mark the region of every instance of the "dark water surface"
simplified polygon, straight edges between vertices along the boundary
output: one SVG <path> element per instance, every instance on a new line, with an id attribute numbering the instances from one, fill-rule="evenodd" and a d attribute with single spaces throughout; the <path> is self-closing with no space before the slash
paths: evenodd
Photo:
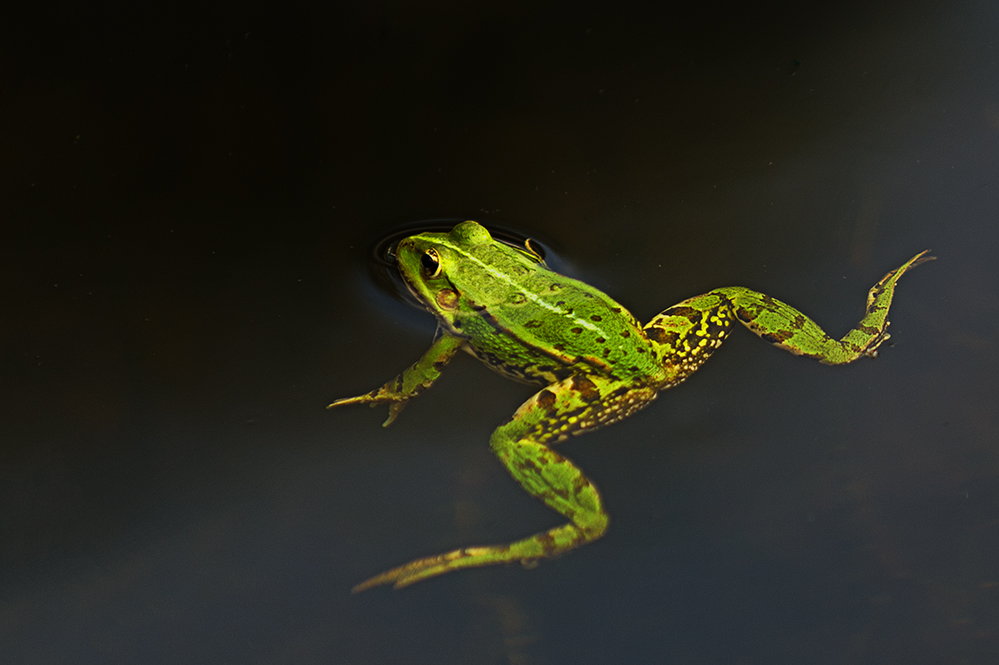
<path id="1" fill-rule="evenodd" d="M 810 663 L 999 663 L 999 423 L 997 417 L 999 290 L 999 5 L 960 2 L 714 3 L 706 6 L 554 3 L 241 4 L 85 9 L 66 4 L 8 15 L 0 32 L 0 218 L 3 222 L 0 340 L 0 663 Z M 559 517 L 523 493 L 488 451 L 488 435 L 531 393 L 463 356 L 387 430 L 382 409 L 324 410 L 331 399 L 369 391 L 415 360 L 430 343 L 433 320 L 378 291 L 364 265 L 371 242 L 402 223 L 446 216 L 500 223 L 549 242 L 574 275 L 601 287 L 645 320 L 672 304 L 717 286 L 744 284 L 796 305 L 838 337 L 858 321 L 867 289 L 887 271 L 927 247 L 940 258 L 902 279 L 891 317 L 893 338 L 879 359 L 833 369 L 777 351 L 740 329 L 692 380 L 628 420 L 562 446 L 602 490 L 613 523 L 605 539 L 531 570 L 510 566 L 454 573 L 399 592 L 380 587 L 354 597 L 351 585 L 412 558 L 466 545 L 505 542 L 560 523 Z"/>

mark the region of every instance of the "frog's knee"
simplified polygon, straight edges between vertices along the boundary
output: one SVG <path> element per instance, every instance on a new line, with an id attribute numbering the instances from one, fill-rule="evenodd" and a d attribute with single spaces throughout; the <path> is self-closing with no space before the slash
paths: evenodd
<path id="1" fill-rule="evenodd" d="M 602 512 L 594 515 L 583 524 L 581 528 L 587 536 L 587 540 L 594 540 L 603 536 L 609 525 L 609 516 Z"/>
<path id="2" fill-rule="evenodd" d="M 512 439 L 499 430 L 495 430 L 492 434 L 489 441 L 490 448 L 494 454 L 503 459 L 509 458 L 509 450 L 511 446 Z"/>

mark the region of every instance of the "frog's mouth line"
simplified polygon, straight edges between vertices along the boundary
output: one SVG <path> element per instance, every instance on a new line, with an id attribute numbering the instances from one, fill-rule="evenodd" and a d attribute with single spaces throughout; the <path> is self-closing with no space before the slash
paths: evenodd
<path id="1" fill-rule="evenodd" d="M 413 284 L 406 277 L 402 272 L 398 270 L 398 266 L 396 269 L 403 283 L 406 287 L 410 294 L 420 305 L 424 305 L 424 299 L 420 295 Z"/>
<path id="2" fill-rule="evenodd" d="M 410 297 L 406 298 L 406 294 L 402 294 L 404 298 L 414 306 L 423 308 L 432 313 L 434 312 L 428 303 L 428 296 L 420 293 L 415 283 L 408 279 L 406 275 L 400 268 L 398 263 L 397 256 L 393 250 L 393 258 L 396 259 L 394 267 L 394 271 L 406 288 Z M 454 285 L 448 279 L 448 288 L 455 289 Z"/>

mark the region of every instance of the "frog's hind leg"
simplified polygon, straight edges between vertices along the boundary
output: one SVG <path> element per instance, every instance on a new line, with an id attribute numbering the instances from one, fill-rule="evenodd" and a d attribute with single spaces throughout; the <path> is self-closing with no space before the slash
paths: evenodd
<path id="1" fill-rule="evenodd" d="M 615 379 L 577 375 L 541 390 L 521 406 L 508 422 L 495 430 L 490 441 L 491 447 L 516 481 L 527 491 L 570 520 L 565 524 L 509 544 L 464 548 L 414 561 L 365 581 L 353 589 L 357 592 L 379 585 L 391 583 L 398 588 L 454 570 L 519 561 L 527 565 L 542 558 L 558 555 L 602 536 L 609 524 L 598 491 L 578 467 L 546 445 L 619 420 L 642 408 L 656 396 L 653 388 L 630 388 Z"/>
<path id="2" fill-rule="evenodd" d="M 865 316 L 858 325 L 840 340 L 833 339 L 813 321 L 795 308 L 767 295 L 741 287 L 725 287 L 684 301 L 666 310 L 652 320 L 643 330 L 668 374 L 663 386 L 668 387 L 681 381 L 700 366 L 731 332 L 733 321 L 738 321 L 763 339 L 794 354 L 808 356 L 830 365 L 845 364 L 864 356 L 876 357 L 878 346 L 888 339 L 888 312 L 898 279 L 911 268 L 933 259 L 924 251 L 881 279 L 869 292 Z"/>
<path id="3" fill-rule="evenodd" d="M 935 257 L 927 256 L 928 250 L 917 255 L 897 269 L 888 273 L 869 291 L 865 315 L 859 323 L 840 340 L 836 340 L 827 335 L 816 323 L 794 308 L 766 295 L 737 287 L 719 290 L 729 298 L 734 316 L 746 327 L 765 340 L 792 353 L 814 358 L 825 364 L 834 365 L 846 364 L 865 356 L 876 357 L 878 347 L 891 336 L 886 332 L 890 323 L 887 317 L 897 282 L 902 275 L 910 269 Z"/>

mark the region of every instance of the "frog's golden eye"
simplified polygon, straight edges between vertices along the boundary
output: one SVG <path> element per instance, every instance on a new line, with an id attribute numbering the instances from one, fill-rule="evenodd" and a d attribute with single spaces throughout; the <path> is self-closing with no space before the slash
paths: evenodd
<path id="1" fill-rule="evenodd" d="M 424 275 L 429 278 L 437 277 L 441 272 L 442 268 L 439 253 L 433 249 L 429 249 L 425 251 L 420 260 Z"/>

